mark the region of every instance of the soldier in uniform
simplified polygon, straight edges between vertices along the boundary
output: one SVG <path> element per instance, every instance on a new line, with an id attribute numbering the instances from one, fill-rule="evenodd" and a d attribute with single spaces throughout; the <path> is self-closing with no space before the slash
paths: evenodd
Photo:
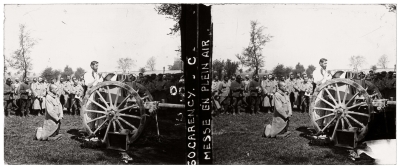
<path id="1" fill-rule="evenodd" d="M 72 80 L 71 82 L 71 78 L 72 77 L 68 76 L 66 77 L 66 81 L 64 81 L 64 89 L 63 87 L 66 97 L 65 95 L 66 99 L 66 102 L 64 106 L 67 108 L 67 111 L 70 115 L 71 113 L 72 102 L 74 98 L 69 96 L 71 95 L 71 88 L 73 84 Z"/>
<path id="2" fill-rule="evenodd" d="M 152 78 L 148 75 L 146 75 L 145 77 L 144 75 L 143 85 L 146 89 L 147 87 L 147 89 L 151 95 L 152 96 L 153 96 L 155 91 L 155 87 L 153 83 L 150 78 Z M 154 97 L 153 98 L 154 100 Z"/>
<path id="3" fill-rule="evenodd" d="M 25 77 L 23 83 L 21 83 L 19 89 L 21 106 L 20 107 L 20 115 L 25 117 L 29 117 L 30 115 L 30 111 L 29 106 L 30 108 L 30 100 L 31 88 L 29 86 L 29 78 Z"/>
<path id="4" fill-rule="evenodd" d="M 80 112 L 80 105 L 83 95 L 83 89 L 81 85 L 79 85 L 78 81 L 74 76 L 72 79 L 73 84 L 74 83 L 70 88 L 70 92 L 69 96 L 71 99 L 71 115 L 79 114 Z"/>
<path id="5" fill-rule="evenodd" d="M 289 126 L 289 120 L 292 115 L 292 110 L 290 102 L 289 97 L 285 92 L 287 92 L 285 83 L 280 81 L 278 84 L 278 88 L 277 92 L 273 95 L 275 95 L 275 100 L 274 98 L 275 104 L 274 113 L 272 123 L 270 127 L 267 126 L 263 135 L 263 136 L 273 138 L 282 138 L 287 137 L 290 133 L 290 131 L 287 131 Z"/>
<path id="6" fill-rule="evenodd" d="M 40 106 L 41 110 L 40 109 L 40 114 L 43 115 L 45 114 L 45 99 L 47 92 L 49 84 L 48 83 L 44 83 L 44 79 L 40 77 L 39 78 L 39 86 L 40 90 L 39 94 L 40 100 L 39 98 L 40 102 Z"/>
<path id="7" fill-rule="evenodd" d="M 162 101 L 164 99 L 165 102 L 166 96 L 166 90 L 167 92 L 166 82 L 167 81 L 163 80 L 163 75 L 161 74 L 160 73 L 157 77 L 157 79 L 155 83 L 155 87 L 156 89 L 155 94 L 155 98 L 153 98 L 157 101 Z"/>
<path id="8" fill-rule="evenodd" d="M 276 87 L 276 83 L 272 78 L 272 74 L 270 74 L 269 73 L 268 78 L 263 84 L 265 84 L 262 86 L 263 90 L 264 97 L 263 106 L 264 107 L 265 107 L 268 113 L 271 113 L 273 109 L 274 105 L 274 95 L 277 89 Z"/>
<path id="9" fill-rule="evenodd" d="M 239 75 L 237 75 L 236 80 L 232 81 L 231 84 L 230 88 L 231 92 L 232 100 L 233 112 L 233 116 L 236 113 L 240 115 L 241 114 L 240 110 L 240 106 L 239 101 L 240 103 L 243 96 L 243 91 L 245 86 L 244 85 L 241 80 L 241 76 Z"/>
<path id="10" fill-rule="evenodd" d="M 261 113 L 259 112 L 260 100 L 260 95 L 262 90 L 261 87 L 259 80 L 259 78 L 257 74 L 255 74 L 254 76 L 253 74 L 253 79 L 250 83 L 248 89 L 249 87 L 250 95 L 249 94 L 250 102 L 250 107 L 251 111 L 250 114 L 253 115 L 257 113 Z"/>
<path id="11" fill-rule="evenodd" d="M 220 82 L 217 75 L 215 75 L 212 81 L 211 92 L 212 99 L 213 101 L 212 106 L 213 106 L 212 110 L 213 108 L 213 115 L 218 115 L 218 111 L 221 109 L 218 99 L 219 101 L 218 97 L 219 97 L 218 91 L 218 87 Z"/>
<path id="12" fill-rule="evenodd" d="M 295 79 L 293 74 L 291 73 L 290 72 L 289 78 L 286 80 L 287 90 L 288 91 L 291 105 L 292 109 L 294 107 L 294 103 L 297 101 L 298 97 L 298 92 L 295 88 L 295 87 L 297 83 L 297 81 Z"/>
<path id="13" fill-rule="evenodd" d="M 396 97 L 396 91 L 395 87 L 396 83 L 396 79 L 395 79 L 393 71 L 389 71 L 388 73 L 388 77 L 385 82 L 385 84 L 386 90 L 385 88 L 387 99 L 390 99 L 390 97 Z"/>
<path id="14" fill-rule="evenodd" d="M 249 90 L 249 86 L 250 82 L 249 75 L 246 75 L 245 78 L 245 80 L 243 80 L 244 89 L 243 93 L 243 97 L 242 102 L 243 100 L 243 104 L 247 110 L 247 107 L 248 109 L 249 103 L 248 105 L 250 92 Z"/>
<path id="15" fill-rule="evenodd" d="M 381 95 L 383 91 L 385 87 L 385 86 L 384 82 L 381 80 L 378 73 L 375 73 L 373 77 L 372 83 L 376 86 L 381 93 Z"/>
<path id="16" fill-rule="evenodd" d="M 224 79 L 224 81 L 220 82 L 218 89 L 220 97 L 219 102 L 222 106 L 222 114 L 223 114 L 227 113 L 228 115 L 227 111 L 230 105 L 230 98 L 229 96 L 230 92 L 230 88 L 231 82 L 230 84 L 228 76 L 225 76 Z"/>
<path id="17" fill-rule="evenodd" d="M 308 77 L 306 76 L 305 75 L 302 84 L 300 86 L 300 90 L 299 94 L 301 98 L 300 101 L 301 101 L 300 105 L 302 113 L 303 112 L 308 112 L 308 109 L 310 101 L 310 97 L 312 94 L 313 90 L 313 85 L 308 81 Z"/>
<path id="18" fill-rule="evenodd" d="M 3 102 L 5 115 L 6 117 L 10 116 L 10 111 L 11 111 L 14 100 L 15 88 L 15 86 L 11 84 L 12 82 L 10 78 L 7 78 L 6 80 L 6 84 L 4 86 L 4 104 Z"/>
<path id="19" fill-rule="evenodd" d="M 32 105 L 32 109 L 34 113 L 35 114 L 40 115 L 41 113 L 41 100 L 40 102 L 41 96 L 41 86 L 37 80 L 37 79 L 35 76 L 31 85 L 32 95 L 33 104 Z"/>

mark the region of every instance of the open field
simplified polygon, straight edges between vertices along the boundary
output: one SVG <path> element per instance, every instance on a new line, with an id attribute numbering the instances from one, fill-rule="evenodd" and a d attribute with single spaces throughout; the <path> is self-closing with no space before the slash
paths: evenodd
<path id="1" fill-rule="evenodd" d="M 213 140 L 214 164 L 267 164 L 271 165 L 282 164 L 300 165 L 307 164 L 314 164 L 318 165 L 323 164 L 332 165 L 341 164 L 374 164 L 374 160 L 365 155 L 361 155 L 361 160 L 353 161 L 348 158 L 349 154 L 345 148 L 341 148 L 330 146 L 317 146 L 310 144 L 310 140 L 303 135 L 309 134 L 308 125 L 309 127 L 309 117 L 307 113 L 301 113 L 294 111 L 293 116 L 290 121 L 289 131 L 293 132 L 287 139 L 265 138 L 262 137 L 263 126 L 265 123 L 270 124 L 272 119 L 272 114 L 259 114 L 252 116 L 247 114 L 237 115 L 222 115 L 213 118 Z"/>
<path id="2" fill-rule="evenodd" d="M 35 133 L 35 128 L 43 125 L 44 116 L 35 116 L 27 118 L 15 117 L 5 119 L 4 138 L 4 157 L 5 164 L 15 165 L 38 164 L 48 165 L 49 164 L 92 164 L 126 164 L 121 160 L 121 156 L 118 151 L 96 148 L 98 149 L 81 148 L 82 143 L 76 137 L 78 130 L 82 128 L 82 123 L 80 117 L 76 116 L 72 116 L 67 114 L 62 122 L 60 133 L 64 135 L 63 138 L 57 141 L 39 141 L 33 140 Z M 185 142 L 185 127 L 184 123 L 175 121 L 175 113 L 166 112 L 158 116 L 161 138 L 161 142 L 158 141 L 155 124 L 155 120 L 151 119 L 141 137 L 135 144 L 131 145 L 131 149 L 128 153 L 134 160 L 127 164 L 185 164 Z"/>

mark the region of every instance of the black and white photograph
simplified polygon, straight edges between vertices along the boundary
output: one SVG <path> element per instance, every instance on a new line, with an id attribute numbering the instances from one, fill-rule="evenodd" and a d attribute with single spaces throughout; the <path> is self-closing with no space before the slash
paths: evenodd
<path id="1" fill-rule="evenodd" d="M 181 41 L 178 23 L 180 5 L 168 4 L 4 4 L 4 164 L 15 165 L 71 165 L 126 164 L 186 164 L 186 153 L 184 103 L 184 86 L 183 65 L 180 52 Z M 170 12 L 178 13 L 172 16 Z"/>
<path id="2" fill-rule="evenodd" d="M 307 165 L 311 164 L 326 165 L 396 164 L 396 79 L 397 41 L 396 4 L 225 4 L 212 6 L 213 28 L 213 74 L 212 91 L 214 107 L 213 112 L 213 164 L 226 164 Z"/>
<path id="3" fill-rule="evenodd" d="M 122 2 L 22 2 L 4 2 L 3 7 L 3 102 L 3 112 L 0 116 L 0 143 L 4 145 L 0 155 L 4 165 L 268 165 L 397 165 L 396 73 L 397 69 L 397 4 L 393 2 L 311 2 L 144 2 L 140 3 Z"/>

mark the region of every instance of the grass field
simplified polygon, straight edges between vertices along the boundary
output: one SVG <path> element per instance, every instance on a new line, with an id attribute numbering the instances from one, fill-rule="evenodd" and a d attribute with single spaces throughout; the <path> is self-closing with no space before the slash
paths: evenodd
<path id="1" fill-rule="evenodd" d="M 121 159 L 121 155 L 116 151 L 104 149 L 91 149 L 81 147 L 82 143 L 76 139 L 76 132 L 83 127 L 80 117 L 76 116 L 66 115 L 62 123 L 60 133 L 64 134 L 63 138 L 57 141 L 39 141 L 33 140 L 35 133 L 35 128 L 43 125 L 44 116 L 35 116 L 27 118 L 15 117 L 5 119 L 4 138 L 4 157 L 5 164 L 15 165 L 38 164 L 48 165 L 49 164 L 88 164 L 92 165 L 103 164 L 125 164 Z M 140 139 L 131 146 L 131 150 L 127 153 L 134 159 L 127 164 L 185 164 L 185 154 L 186 150 L 185 143 L 185 127 L 184 122 L 179 123 L 175 121 L 174 114 L 169 113 L 158 115 L 161 137 L 161 142 L 158 141 L 154 119 L 149 122 Z"/>
<path id="2" fill-rule="evenodd" d="M 309 118 L 307 113 L 300 113 L 295 111 L 290 121 L 289 131 L 293 132 L 287 139 L 266 138 L 262 138 L 263 126 L 265 123 L 270 124 L 272 120 L 272 114 L 259 114 L 252 116 L 247 114 L 241 115 L 222 115 L 213 118 L 213 140 L 214 164 L 266 164 L 270 165 L 285 164 L 295 165 L 314 164 L 319 165 L 324 164 L 328 165 L 358 164 L 374 164 L 374 160 L 366 156 L 356 162 L 348 158 L 348 154 L 347 149 L 330 146 L 314 146 L 309 144 L 310 140 L 306 139 L 303 135 L 309 125 Z"/>

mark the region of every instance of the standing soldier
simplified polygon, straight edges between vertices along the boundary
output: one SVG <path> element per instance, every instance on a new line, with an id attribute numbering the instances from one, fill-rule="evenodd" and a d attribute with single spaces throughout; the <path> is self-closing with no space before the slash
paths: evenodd
<path id="1" fill-rule="evenodd" d="M 385 84 L 386 88 L 386 93 L 387 99 L 390 99 L 390 97 L 396 97 L 396 92 L 395 88 L 396 82 L 396 78 L 395 80 L 393 73 L 394 75 L 393 71 L 389 71 L 388 74 L 389 75 L 387 79 L 386 80 Z"/>
<path id="2" fill-rule="evenodd" d="M 30 78 L 26 77 L 24 78 L 24 82 L 20 84 L 20 91 L 19 89 L 21 105 L 20 108 L 20 115 L 25 117 L 29 117 L 30 115 L 30 109 L 29 111 L 30 103 L 30 96 L 31 90 L 29 86 L 29 79 Z"/>
<path id="3" fill-rule="evenodd" d="M 250 97 L 250 103 L 251 115 L 253 115 L 257 113 L 261 113 L 259 112 L 260 96 L 262 90 L 259 82 L 259 78 L 257 74 L 256 73 L 253 77 L 253 80 L 251 81 L 249 85 Z"/>
<path id="4" fill-rule="evenodd" d="M 380 78 L 378 73 L 375 73 L 373 76 L 373 78 L 372 83 L 378 88 L 381 93 L 382 94 L 385 87 L 384 85 L 385 85 L 384 83 Z"/>
<path id="5" fill-rule="evenodd" d="M 298 95 L 298 91 L 296 91 L 295 87 L 297 82 L 296 81 L 293 74 L 291 73 L 290 72 L 289 79 L 286 80 L 287 90 L 289 94 L 290 101 L 292 109 L 293 109 L 294 106 L 293 106 L 296 101 L 297 101 Z"/>
<path id="6" fill-rule="evenodd" d="M 144 86 L 149 92 L 153 98 L 154 101 L 154 96 L 153 96 L 155 91 L 155 87 L 153 83 L 153 81 L 152 83 L 149 75 L 145 75 L 147 76 L 144 76 L 143 86 L 144 84 Z"/>
<path id="7" fill-rule="evenodd" d="M 249 98 L 250 94 L 249 87 L 250 82 L 249 75 L 246 75 L 245 78 L 245 80 L 243 80 L 244 89 L 243 96 L 243 100 L 242 98 L 243 104 L 243 106 L 244 104 L 246 109 L 247 109 L 249 105 L 248 102 L 249 102 Z"/>
<path id="8" fill-rule="evenodd" d="M 67 108 L 67 112 L 70 114 L 71 114 L 71 110 L 72 102 L 74 98 L 69 96 L 71 95 L 71 88 L 73 84 L 72 80 L 71 82 L 71 77 L 68 75 L 66 78 L 66 82 L 65 80 L 63 88 L 65 93 L 66 101 L 64 106 Z"/>
<path id="9" fill-rule="evenodd" d="M 213 80 L 212 83 L 211 90 L 211 94 L 213 102 L 212 104 L 213 108 L 212 107 L 213 112 L 211 112 L 215 115 L 218 115 L 218 111 L 222 108 L 221 107 L 218 100 L 219 95 L 218 92 L 218 87 L 220 82 L 217 75 L 215 75 Z"/>
<path id="10" fill-rule="evenodd" d="M 41 87 L 35 76 L 33 79 L 32 85 L 31 83 L 32 97 L 33 102 L 32 107 L 33 112 L 39 116 L 40 114 L 41 109 L 40 104 L 41 104 L 40 102 L 41 96 L 40 98 L 41 92 Z"/>
<path id="11" fill-rule="evenodd" d="M 10 112 L 14 101 L 15 87 L 15 86 L 11 84 L 12 82 L 10 78 L 7 78 L 6 80 L 6 84 L 4 86 L 4 109 L 5 115 L 6 117 L 10 116 Z"/>
<path id="12" fill-rule="evenodd" d="M 74 77 L 73 76 L 72 80 L 74 84 L 72 85 L 70 89 L 70 93 L 69 97 L 72 99 L 71 102 L 71 109 L 72 115 L 79 114 L 80 110 L 80 105 L 83 95 L 83 89 L 81 85 L 79 85 L 78 80 Z"/>
<path id="13" fill-rule="evenodd" d="M 301 110 L 304 114 L 304 112 L 308 112 L 309 105 L 310 101 L 310 97 L 313 91 L 313 85 L 308 81 L 308 77 L 306 76 L 305 75 L 302 83 L 300 87 L 300 91 L 299 95 L 301 96 L 301 102 L 300 104 Z"/>
<path id="14" fill-rule="evenodd" d="M 271 113 L 273 109 L 274 105 L 274 95 L 276 91 L 276 83 L 272 78 L 272 74 L 270 74 L 269 73 L 268 78 L 263 84 L 265 84 L 262 86 L 264 95 L 265 95 L 263 103 L 263 107 L 265 107 L 268 113 Z"/>
<path id="15" fill-rule="evenodd" d="M 231 84 L 230 88 L 232 97 L 233 113 L 234 116 L 236 112 L 239 116 L 241 114 L 240 110 L 240 106 L 239 101 L 242 99 L 243 95 L 244 85 L 241 81 L 241 76 L 239 75 L 237 75 L 236 80 L 232 81 Z"/>
<path id="16" fill-rule="evenodd" d="M 47 92 L 48 87 L 49 89 L 49 85 L 48 83 L 44 83 L 45 79 L 44 81 L 43 78 L 39 77 L 39 85 L 40 91 L 39 93 L 40 107 L 41 110 L 38 112 L 42 115 L 46 114 L 45 113 L 45 99 Z"/>
<path id="17" fill-rule="evenodd" d="M 163 78 L 162 74 L 159 74 L 157 77 L 157 79 L 155 85 L 156 90 L 155 95 L 155 100 L 157 101 L 161 101 L 166 99 L 166 90 L 167 90 L 166 86 L 166 82 Z"/>
<path id="18" fill-rule="evenodd" d="M 222 114 L 228 113 L 227 111 L 230 104 L 230 100 L 229 96 L 231 83 L 230 84 L 228 76 L 225 76 L 224 79 L 224 81 L 220 82 L 218 89 L 218 90 L 220 94 L 220 99 L 219 101 L 222 106 L 223 109 L 221 110 L 223 111 Z"/>

